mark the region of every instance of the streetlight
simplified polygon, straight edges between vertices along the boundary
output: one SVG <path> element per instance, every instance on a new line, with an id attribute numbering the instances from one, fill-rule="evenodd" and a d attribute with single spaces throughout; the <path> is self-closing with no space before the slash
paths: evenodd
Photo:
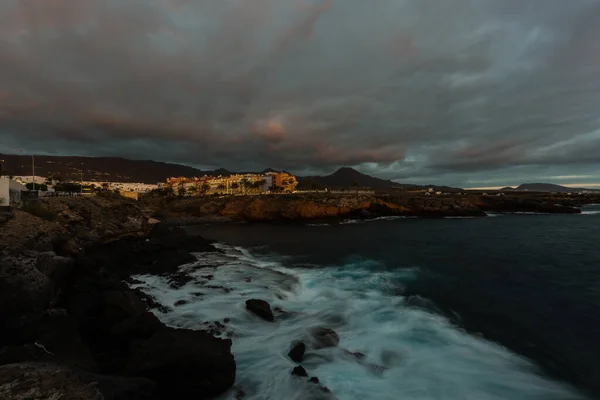
<path id="1" fill-rule="evenodd" d="M 33 153 L 31 156 L 32 158 L 32 191 L 35 191 L 35 161 Z M 22 153 L 24 153 L 24 150 L 22 149 L 12 149 Z"/>

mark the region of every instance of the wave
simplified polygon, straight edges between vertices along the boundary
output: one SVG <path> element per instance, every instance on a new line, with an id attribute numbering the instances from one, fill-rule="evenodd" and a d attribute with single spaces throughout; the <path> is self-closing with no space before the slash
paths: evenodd
<path id="1" fill-rule="evenodd" d="M 541 377 L 534 365 L 500 346 L 459 330 L 442 316 L 432 312 L 427 299 L 408 299 L 397 294 L 402 284 L 419 278 L 420 268 L 389 270 L 378 260 L 354 257 L 341 264 L 318 268 L 296 268 L 289 259 L 275 255 L 257 257 L 249 249 L 217 243 L 218 252 L 197 254 L 198 262 L 181 267 L 191 278 L 186 285 L 173 287 L 168 277 L 144 275 L 135 277 L 138 282 L 133 286 L 141 289 L 167 308 L 166 312 L 153 310 L 163 322 L 174 327 L 206 330 L 211 321 L 227 321 L 223 330 L 216 333 L 224 337 L 231 337 L 238 370 L 236 387 L 222 396 L 221 400 L 233 400 L 241 389 L 245 400 L 316 399 L 325 394 L 303 380 L 289 375 L 295 364 L 286 355 L 293 340 L 307 340 L 310 328 L 319 326 L 333 329 L 341 336 L 338 347 L 307 351 L 303 365 L 311 376 L 316 376 L 339 400 L 388 399 L 396 398 L 419 399 L 554 400 L 583 399 L 572 387 Z M 267 323 L 248 313 L 243 305 L 250 297 L 268 300 L 275 311 L 275 323 Z"/>
<path id="2" fill-rule="evenodd" d="M 364 219 L 351 219 L 345 220 L 339 223 L 340 225 L 351 224 L 361 224 L 373 222 L 378 221 L 391 221 L 407 219 L 416 219 L 419 217 L 413 216 L 384 216 L 380 217 Z"/>
<path id="3" fill-rule="evenodd" d="M 582 210 L 581 213 L 581 215 L 598 215 L 600 214 L 600 210 Z"/>

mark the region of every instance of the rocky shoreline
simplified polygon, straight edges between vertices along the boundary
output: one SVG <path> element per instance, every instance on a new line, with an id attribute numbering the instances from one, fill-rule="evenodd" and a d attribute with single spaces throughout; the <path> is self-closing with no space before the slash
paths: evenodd
<path id="1" fill-rule="evenodd" d="M 184 285 L 189 277 L 179 272 L 179 266 L 196 261 L 195 252 L 216 251 L 209 240 L 189 235 L 180 225 L 213 222 L 294 222 L 320 219 L 371 218 L 386 216 L 444 217 L 449 216 L 484 216 L 486 211 L 502 211 L 579 212 L 576 208 L 540 200 L 517 202 L 501 198 L 471 200 L 458 198 L 440 199 L 385 196 L 296 197 L 289 196 L 191 199 L 177 199 L 168 203 L 137 202 L 109 195 L 89 198 L 58 198 L 41 201 L 35 208 L 3 215 L 0 225 L 0 334 L 0 398 L 120 399 L 211 398 L 229 389 L 235 383 L 236 365 L 231 350 L 231 340 L 215 338 L 223 324 L 207 326 L 205 332 L 166 327 L 148 309 L 161 307 L 142 292 L 130 288 L 128 283 L 133 275 L 146 274 L 169 276 L 174 285 Z M 247 306 L 249 311 L 269 320 L 270 306 L 255 299 Z M 291 345 L 290 360 L 303 359 L 297 345 Z M 335 338 L 335 333 L 320 332 Z"/>
<path id="2" fill-rule="evenodd" d="M 365 219 L 392 216 L 431 218 L 460 217 L 485 217 L 487 212 L 524 212 L 547 213 L 580 213 L 578 206 L 587 200 L 590 204 L 599 198 L 576 199 L 564 198 L 550 195 L 534 196 L 521 195 L 493 196 L 452 194 L 447 196 L 430 196 L 408 193 L 368 195 L 350 193 L 341 195 L 313 194 L 258 196 L 212 196 L 196 198 L 162 198 L 150 197 L 142 201 L 150 208 L 155 209 L 157 217 L 200 223 L 246 222 L 276 222 L 339 221 L 351 218 L 360 218 Z"/>
<path id="3" fill-rule="evenodd" d="M 234 384 L 236 371 L 230 340 L 217 338 L 206 332 L 170 328 L 161 323 L 148 309 L 144 296 L 129 287 L 124 280 L 133 274 L 144 273 L 173 275 L 180 265 L 196 259 L 191 253 L 212 249 L 210 242 L 198 237 L 190 237 L 181 228 L 160 224 L 151 224 L 147 214 L 132 203 L 116 200 L 83 200 L 77 199 L 45 205 L 56 210 L 56 219 L 52 221 L 36 218 L 16 209 L 14 217 L 2 226 L 3 246 L 0 261 L 0 324 L 3 328 L 0 334 L 0 398 L 123 399 L 211 398 L 223 392 Z M 102 222 L 91 217 L 96 212 L 102 212 Z M 17 236 L 8 232 L 17 230 L 17 224 L 21 230 Z"/>

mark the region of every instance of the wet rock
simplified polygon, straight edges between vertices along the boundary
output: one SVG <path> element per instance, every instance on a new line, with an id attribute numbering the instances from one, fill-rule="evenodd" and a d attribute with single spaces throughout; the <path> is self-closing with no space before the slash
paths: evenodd
<path id="1" fill-rule="evenodd" d="M 204 293 L 200 292 L 195 292 L 191 294 L 194 295 L 192 296 L 199 297 L 204 296 Z"/>
<path id="2" fill-rule="evenodd" d="M 274 322 L 274 317 L 270 307 L 269 303 L 263 300 L 257 299 L 251 299 L 246 301 L 246 308 L 253 313 L 257 315 L 263 319 L 270 322 Z"/>
<path id="3" fill-rule="evenodd" d="M 311 377 L 309 380 L 309 382 L 317 384 L 320 383 L 319 379 L 316 377 Z"/>
<path id="4" fill-rule="evenodd" d="M 224 320 L 224 323 L 229 323 L 230 321 L 230 319 L 228 318 L 224 318 L 223 322 Z"/>
<path id="5" fill-rule="evenodd" d="M 293 369 L 291 374 L 297 376 L 303 377 L 307 377 L 308 376 L 307 372 L 304 367 L 300 366 L 298 366 Z"/>
<path id="6" fill-rule="evenodd" d="M 128 375 L 145 377 L 156 382 L 157 386 L 156 392 L 157 398 L 197 398 L 200 394 L 204 397 L 214 397 L 231 387 L 235 380 L 236 370 L 234 358 L 230 351 L 231 341 L 215 338 L 204 332 L 167 328 L 163 328 L 147 340 L 138 343 L 133 350 L 126 369 Z"/>
<path id="7" fill-rule="evenodd" d="M 189 301 L 183 300 L 177 300 L 179 301 L 175 302 L 174 306 L 181 306 L 189 303 L 187 302 Z"/>
<path id="8" fill-rule="evenodd" d="M 310 330 L 310 333 L 314 340 L 313 347 L 317 349 L 337 346 L 340 340 L 338 334 L 334 331 L 332 329 L 320 327 L 315 327 Z"/>
<path id="9" fill-rule="evenodd" d="M 302 342 L 297 342 L 288 353 L 288 357 L 294 361 L 300 363 L 298 362 L 302 362 L 306 349 L 306 345 Z"/>
<path id="10" fill-rule="evenodd" d="M 206 275 L 204 276 L 201 277 L 207 280 L 212 280 L 214 277 L 214 275 Z"/>
<path id="11" fill-rule="evenodd" d="M 250 283 L 248 282 L 252 282 L 252 278 L 250 277 L 244 277 L 244 281 Z"/>
<path id="12" fill-rule="evenodd" d="M 206 285 L 205 288 L 212 289 L 220 289 L 227 293 L 231 292 L 232 290 L 231 288 L 227 288 L 223 286 L 213 285 Z"/>

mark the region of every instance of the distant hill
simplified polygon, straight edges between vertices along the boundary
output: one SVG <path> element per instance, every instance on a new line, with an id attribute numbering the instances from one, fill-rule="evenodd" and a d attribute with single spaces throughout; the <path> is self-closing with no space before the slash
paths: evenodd
<path id="1" fill-rule="evenodd" d="M 48 156 L 35 155 L 35 175 L 49 177 L 56 175 L 65 180 L 79 180 L 83 172 L 83 180 L 96 181 L 139 182 L 153 184 L 159 182 L 164 182 L 168 177 L 177 176 L 200 176 L 213 173 L 213 171 L 203 171 L 189 166 L 146 160 L 135 160 L 113 157 Z M 32 175 L 32 160 L 30 155 L 0 155 L 0 159 L 4 159 L 3 168 L 6 174 L 15 175 Z M 225 170 L 216 171 L 223 174 L 230 174 Z"/>
<path id="2" fill-rule="evenodd" d="M 352 168 L 344 167 L 339 169 L 331 175 L 323 176 L 316 176 L 298 177 L 301 188 L 344 188 L 357 187 L 378 189 L 385 188 L 400 187 L 400 184 L 387 180 L 376 178 L 362 173 Z"/>
<path id="3" fill-rule="evenodd" d="M 567 187 L 559 185 L 546 183 L 527 183 L 519 186 L 514 190 L 519 191 L 523 191 L 544 192 L 563 193 L 585 191 L 597 191 L 597 190 L 582 188 L 577 188 Z"/>

